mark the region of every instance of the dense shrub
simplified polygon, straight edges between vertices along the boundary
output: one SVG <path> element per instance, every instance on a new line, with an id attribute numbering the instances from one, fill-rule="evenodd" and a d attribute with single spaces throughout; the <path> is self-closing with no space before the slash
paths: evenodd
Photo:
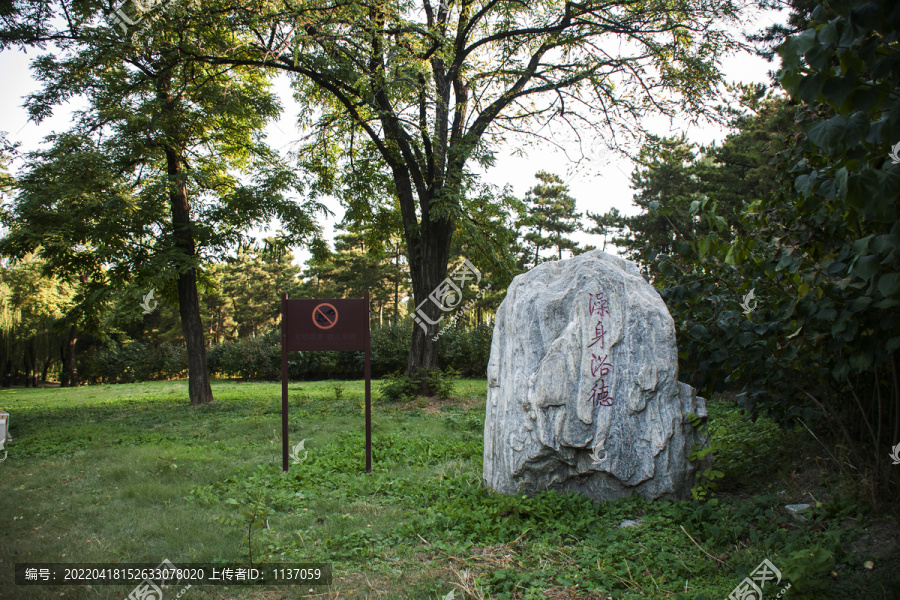
<path id="1" fill-rule="evenodd" d="M 165 342 L 157 346 L 150 346 L 141 342 L 130 340 L 122 343 L 111 342 L 106 346 L 86 356 L 81 362 L 79 369 L 82 380 L 89 383 L 126 383 L 139 381 L 175 378 L 186 374 L 187 366 L 187 357 L 185 347 Z"/>
<path id="2" fill-rule="evenodd" d="M 342 379 L 362 378 L 364 371 L 364 353 L 360 351 L 310 351 L 306 352 L 291 352 L 288 356 L 289 375 L 291 379 L 327 379 L 331 378 Z M 276 349 L 280 354 L 280 342 Z"/>
<path id="3" fill-rule="evenodd" d="M 187 368 L 186 352 L 184 346 L 165 343 L 154 347 L 135 340 L 118 343 L 113 342 L 85 357 L 80 368 L 83 380 L 90 383 L 109 382 L 129 382 L 185 376 Z M 207 350 L 207 363 L 211 376 L 261 380 L 279 380 L 281 375 L 281 345 L 280 330 L 274 329 L 263 335 L 237 339 L 210 346 Z M 484 325 L 473 329 L 451 328 L 440 338 L 439 359 L 444 370 L 451 369 L 464 376 L 485 376 L 491 341 L 491 327 Z M 364 366 L 364 352 L 306 351 L 288 353 L 289 376 L 292 380 L 343 379 L 362 378 Z M 393 373 L 404 372 L 407 366 L 412 323 L 408 321 L 373 329 L 371 335 L 371 359 L 372 377 L 377 379 Z"/>
<path id="4" fill-rule="evenodd" d="M 281 376 L 281 344 L 280 331 L 275 329 L 263 335 L 252 338 L 243 338 L 212 346 L 207 352 L 207 363 L 211 374 L 220 376 L 262 380 L 278 380 Z M 292 380 L 363 377 L 364 355 L 359 352 L 312 351 L 310 352 L 292 352 L 288 354 L 288 370 L 289 376 Z"/>
<path id="5" fill-rule="evenodd" d="M 265 379 L 272 380 L 280 378 L 281 355 L 280 350 L 280 336 L 274 331 L 261 336 L 242 338 L 232 342 L 228 342 L 215 349 L 220 358 L 214 371 L 213 366 L 208 363 L 211 373 L 243 378 L 248 379 Z"/>
<path id="6" fill-rule="evenodd" d="M 408 320 L 404 320 L 398 323 L 378 328 L 373 328 L 371 334 L 371 364 L 373 377 L 381 377 L 385 375 L 406 370 L 408 359 L 412 322 Z"/>
<path id="7" fill-rule="evenodd" d="M 422 372 L 416 376 L 410 376 L 404 373 L 390 374 L 386 375 L 381 378 L 382 383 L 380 391 L 380 399 L 387 402 L 398 402 L 412 399 L 421 393 L 428 396 L 436 396 L 442 400 L 447 400 L 452 392 L 455 381 L 459 378 L 459 372 L 452 368 L 434 370 L 430 372 Z"/>
<path id="8" fill-rule="evenodd" d="M 678 332 L 679 351 L 697 365 L 687 380 L 704 392 L 738 386 L 742 402 L 756 414 L 765 411 L 786 425 L 814 429 L 841 469 L 848 467 L 859 476 L 859 485 L 874 497 L 897 498 L 900 477 L 888 457 L 900 436 L 900 374 L 897 355 L 900 348 L 900 203 L 900 166 L 895 158 L 900 138 L 900 45 L 900 13 L 896 2 L 880 1 L 817 5 L 806 30 L 778 47 L 783 60 L 781 83 L 795 104 L 791 130 L 777 130 L 782 142 L 771 141 L 769 148 L 783 148 L 770 159 L 776 176 L 769 194 L 747 197 L 731 224 L 714 193 L 691 200 L 688 217 L 708 225 L 705 231 L 676 245 L 676 251 L 657 255 L 659 276 L 654 279 L 672 313 Z M 655 211 L 675 210 L 658 202 Z M 772 155 L 769 151 L 758 153 L 757 161 Z"/>
<path id="9" fill-rule="evenodd" d="M 382 383 L 380 390 L 379 399 L 386 402 L 400 402 L 409 400 L 415 397 L 418 386 L 416 380 L 403 373 L 385 375 L 381 379 Z"/>
<path id="10" fill-rule="evenodd" d="M 455 381 L 459 378 L 460 374 L 458 370 L 451 368 L 440 370 L 435 370 L 430 372 L 425 375 L 426 386 L 429 394 L 437 396 L 442 400 L 447 400 L 452 392 Z"/>
<path id="11" fill-rule="evenodd" d="M 463 377 L 485 377 L 490 352 L 493 329 L 492 325 L 483 324 L 472 328 L 464 328 L 452 327 L 441 335 L 438 351 L 439 360 L 442 367 L 456 369 Z"/>
<path id="12" fill-rule="evenodd" d="M 438 351 L 439 362 L 443 369 L 454 369 L 465 377 L 485 377 L 491 345 L 493 326 L 485 324 L 472 328 L 450 327 L 441 334 Z M 407 319 L 397 324 L 372 330 L 372 368 L 374 377 L 405 371 L 407 366 L 412 322 Z"/>

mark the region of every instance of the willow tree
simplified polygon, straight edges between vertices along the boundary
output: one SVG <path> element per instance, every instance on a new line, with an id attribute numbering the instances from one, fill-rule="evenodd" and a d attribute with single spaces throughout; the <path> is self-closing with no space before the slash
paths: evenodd
<path id="1" fill-rule="evenodd" d="M 241 242 L 249 228 L 267 226 L 272 219 L 280 219 L 286 241 L 298 242 L 318 230 L 312 216 L 322 207 L 314 203 L 299 203 L 290 196 L 301 188 L 298 178 L 263 141 L 265 124 L 280 113 L 279 101 L 271 92 L 265 74 L 257 69 L 211 65 L 187 61 L 179 50 L 179 44 L 215 48 L 219 40 L 207 31 L 176 27 L 180 21 L 170 14 L 164 19 L 147 19 L 140 29 L 123 36 L 121 30 L 106 23 L 98 3 L 13 3 L 0 37 L 6 45 L 55 44 L 54 52 L 35 59 L 32 70 L 44 87 L 26 101 L 33 120 L 39 121 L 50 115 L 55 107 L 74 97 L 84 98 L 88 107 L 75 113 L 71 131 L 49 138 L 50 147 L 31 153 L 27 171 L 20 178 L 18 196 L 4 220 L 10 229 L 0 249 L 16 256 L 36 249 L 55 271 L 82 276 L 95 304 L 134 280 L 161 290 L 164 298 L 177 301 L 188 355 L 190 404 L 212 402 L 197 288 L 201 263 Z"/>
<path id="2" fill-rule="evenodd" d="M 31 255 L 26 255 L 22 260 L 0 263 L 0 366 L 3 370 L 0 380 L 5 388 L 16 383 L 21 368 L 24 372 L 24 386 L 37 387 L 39 381 L 46 382 L 49 369 L 60 358 L 59 350 L 64 338 L 63 332 L 58 326 L 61 318 L 71 303 L 73 289 L 66 282 L 44 275 L 42 261 Z"/>
<path id="3" fill-rule="evenodd" d="M 521 142 L 528 135 L 560 144 L 598 137 L 613 146 L 641 132 L 641 119 L 647 115 L 706 114 L 705 101 L 715 93 L 720 80 L 718 60 L 737 44 L 724 29 L 738 19 L 736 0 L 618 0 L 571 2 L 552 0 L 213 0 L 178 3 L 186 13 L 175 22 L 170 13 L 160 19 L 176 27 L 189 27 L 217 40 L 216 45 L 202 43 L 200 34 L 180 37 L 179 54 L 212 65 L 239 65 L 281 70 L 292 75 L 302 106 L 301 123 L 310 135 L 302 153 L 305 165 L 318 173 L 322 190 L 339 194 L 360 188 L 354 157 L 374 153 L 379 158 L 369 198 L 373 191 L 396 196 L 400 204 L 414 299 L 426 321 L 437 322 L 441 315 L 452 238 L 458 222 L 473 219 L 466 196 L 473 165 L 489 166 L 503 141 Z M 410 372 L 438 365 L 434 326 L 414 329 L 408 365 Z M 50 23 L 39 10 L 24 8 L 20 26 L 34 28 L 34 20 Z"/>

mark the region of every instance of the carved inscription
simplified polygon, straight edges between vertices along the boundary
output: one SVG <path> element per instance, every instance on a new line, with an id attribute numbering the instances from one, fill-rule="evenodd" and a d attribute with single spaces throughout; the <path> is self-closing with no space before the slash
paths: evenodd
<path id="1" fill-rule="evenodd" d="M 596 294 L 589 294 L 589 313 L 593 321 L 593 335 L 587 349 L 591 354 L 591 361 L 590 365 L 591 375 L 595 380 L 590 392 L 590 399 L 594 407 L 603 406 L 611 406 L 613 402 L 608 383 L 612 367 L 605 345 L 606 330 L 605 325 L 605 318 L 609 316 L 609 302 L 602 290 Z"/>

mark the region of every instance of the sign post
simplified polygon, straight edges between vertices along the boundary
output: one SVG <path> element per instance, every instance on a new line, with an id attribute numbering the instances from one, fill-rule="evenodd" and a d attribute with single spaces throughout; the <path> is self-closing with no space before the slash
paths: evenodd
<path id="1" fill-rule="evenodd" d="M 369 292 L 363 298 L 345 299 L 288 299 L 286 294 L 282 294 L 281 322 L 282 340 L 282 408 L 283 472 L 288 472 L 289 449 L 288 438 L 288 374 L 287 351 L 354 350 L 364 350 L 366 457 L 366 473 L 371 472 L 372 453 L 371 448 L 371 397 Z"/>

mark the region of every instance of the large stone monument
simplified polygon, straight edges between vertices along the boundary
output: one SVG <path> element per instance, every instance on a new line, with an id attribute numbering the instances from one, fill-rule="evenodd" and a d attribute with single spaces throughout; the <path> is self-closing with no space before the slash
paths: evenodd
<path id="1" fill-rule="evenodd" d="M 693 444 L 701 440 L 684 415 L 706 416 L 706 402 L 689 386 L 679 382 L 674 322 L 658 292 L 644 280 L 633 263 L 597 250 L 566 260 L 543 263 L 514 279 L 497 313 L 489 363 L 484 455 L 484 481 L 489 488 L 508 494 L 549 489 L 582 493 L 598 501 L 638 493 L 647 498 L 681 498 L 690 494 L 696 466 L 687 460 Z"/>

